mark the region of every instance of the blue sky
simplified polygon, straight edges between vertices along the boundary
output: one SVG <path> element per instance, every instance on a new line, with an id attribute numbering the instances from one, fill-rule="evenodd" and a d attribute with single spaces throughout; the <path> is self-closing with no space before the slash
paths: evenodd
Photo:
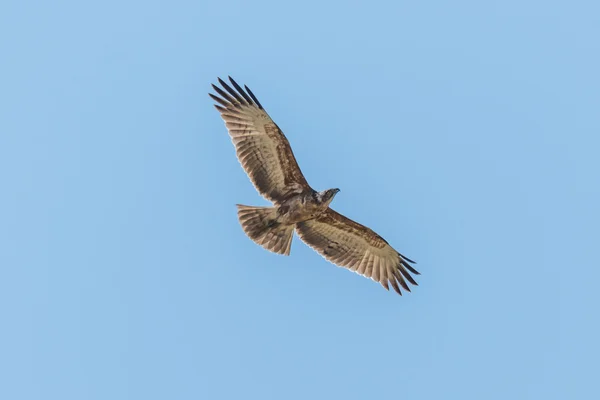
<path id="1" fill-rule="evenodd" d="M 599 276 L 600 172 L 600 6 L 593 1 L 315 2 L 100 1 L 7 1 L 0 5 L 0 179 L 4 191 L 0 199 L 0 397 L 7 399 L 251 399 L 364 398 L 549 399 L 597 397 Z M 236 221 L 235 204 L 265 205 L 239 166 L 223 123 L 207 94 L 216 77 L 230 75 L 250 87 L 289 138 L 304 174 L 315 189 L 342 188 L 332 207 L 377 231 L 400 251 L 418 262 L 420 286 L 401 298 L 369 280 L 330 264 L 295 238 L 290 258 L 268 253 L 247 239 Z"/>

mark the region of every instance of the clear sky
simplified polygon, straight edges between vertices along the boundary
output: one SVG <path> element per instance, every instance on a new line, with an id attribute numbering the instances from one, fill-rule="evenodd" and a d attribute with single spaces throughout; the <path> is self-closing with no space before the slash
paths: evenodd
<path id="1" fill-rule="evenodd" d="M 366 1 L 245 1 L 7 1 L 0 6 L 0 369 L 1 399 L 430 399 L 598 399 L 600 240 L 600 5 L 595 1 Z M 261 249 L 242 234 L 234 204 L 265 205 L 238 164 L 224 125 L 207 94 L 216 77 L 229 75 L 249 86 L 289 138 L 304 174 L 315 189 L 342 188 L 332 207 L 378 232 L 400 251 L 418 262 L 420 286 L 401 298 L 372 281 L 332 265 L 295 238 L 291 257 L 278 256 Z"/>

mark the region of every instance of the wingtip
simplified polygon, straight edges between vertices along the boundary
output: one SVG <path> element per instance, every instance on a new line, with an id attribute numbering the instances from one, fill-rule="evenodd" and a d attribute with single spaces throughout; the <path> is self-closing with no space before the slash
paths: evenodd
<path id="1" fill-rule="evenodd" d="M 413 264 L 417 264 L 417 262 L 413 260 L 412 260 L 409 258 L 400 253 L 398 253 L 400 256 L 401 257 L 407 261 Z"/>
<path id="2" fill-rule="evenodd" d="M 396 279 L 391 279 L 390 282 L 395 292 L 399 294 L 400 295 L 402 295 Z"/>
<path id="3" fill-rule="evenodd" d="M 261 104 L 253 93 L 246 84 L 244 87 L 248 93 L 255 103 L 259 108 L 264 110 L 263 106 Z"/>

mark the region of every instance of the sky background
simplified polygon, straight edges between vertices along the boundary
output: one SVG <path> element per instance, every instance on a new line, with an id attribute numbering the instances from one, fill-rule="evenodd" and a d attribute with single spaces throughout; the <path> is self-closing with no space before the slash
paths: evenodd
<path id="1" fill-rule="evenodd" d="M 600 5 L 594 1 L 370 1 L 366 2 L 196 1 L 8 1 L 0 6 L 0 399 L 357 399 L 380 398 L 439 399 L 598 399 L 600 240 Z M 304 174 L 315 189 L 342 188 L 332 207 L 378 232 L 400 251 L 418 262 L 420 286 L 401 298 L 372 281 L 332 265 L 295 238 L 291 257 L 274 256 L 248 240 L 237 223 L 235 204 L 265 205 L 239 165 L 224 125 L 207 94 L 216 77 L 229 75 L 249 86 L 289 138 Z"/>

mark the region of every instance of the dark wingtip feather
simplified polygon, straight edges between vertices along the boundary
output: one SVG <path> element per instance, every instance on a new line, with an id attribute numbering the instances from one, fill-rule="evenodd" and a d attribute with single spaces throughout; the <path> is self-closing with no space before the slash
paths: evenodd
<path id="1" fill-rule="evenodd" d="M 412 284 L 416 286 L 418 286 L 417 282 L 414 279 L 404 268 L 400 267 L 399 270 L 402 275 Z"/>
<path id="2" fill-rule="evenodd" d="M 228 110 L 227 109 L 216 104 L 214 104 L 214 107 L 221 113 L 226 113 Z"/>
<path id="3" fill-rule="evenodd" d="M 398 288 L 398 284 L 396 280 L 397 279 L 392 278 L 390 281 L 390 284 L 391 282 L 393 289 L 394 287 L 395 292 L 402 296 L 402 294 L 399 287 Z"/>
<path id="4" fill-rule="evenodd" d="M 402 287 L 403 288 L 409 292 L 410 292 L 410 289 L 406 282 L 402 277 L 401 275 L 396 276 L 396 277 L 398 281 Z"/>
<path id="5" fill-rule="evenodd" d="M 408 269 L 411 272 L 416 275 L 420 275 L 420 272 L 419 272 L 407 263 L 402 263 L 402 265 Z"/>
<path id="6" fill-rule="evenodd" d="M 402 254 L 398 252 L 398 255 L 402 258 L 411 263 L 416 264 L 416 261 L 414 261 L 410 259 Z"/>
<path id="7" fill-rule="evenodd" d="M 228 102 L 230 103 L 230 105 L 236 106 L 237 103 L 235 99 L 226 92 L 217 86 L 216 85 L 212 85 L 215 91 L 224 99 Z"/>
<path id="8" fill-rule="evenodd" d="M 211 93 L 209 93 L 209 95 L 212 99 L 220 104 L 225 107 L 231 106 L 229 105 L 231 104 L 227 102 L 223 99 Z"/>
<path id="9" fill-rule="evenodd" d="M 252 100 L 248 95 L 240 86 L 231 76 L 228 76 L 229 79 L 232 84 L 235 88 L 244 98 L 249 105 L 253 105 L 253 101 Z"/>
<path id="10" fill-rule="evenodd" d="M 211 84 L 211 85 L 213 89 L 213 90 L 217 91 L 218 89 L 218 88 L 215 84 Z M 215 95 L 214 94 L 209 92 L 208 95 L 213 98 L 214 98 Z"/>
<path id="11" fill-rule="evenodd" d="M 388 292 L 389 290 L 389 285 L 387 280 L 384 280 L 379 283 L 382 285 Z"/>
<path id="12" fill-rule="evenodd" d="M 260 102 L 258 101 L 256 97 L 253 93 L 248 87 L 249 86 L 244 85 L 244 86 L 246 90 L 250 96 L 254 101 L 256 104 L 260 109 L 264 109 Z"/>
<path id="13" fill-rule="evenodd" d="M 219 83 L 221 84 L 223 88 L 241 104 L 245 103 L 244 99 L 233 89 L 225 82 L 220 78 L 218 78 Z"/>

